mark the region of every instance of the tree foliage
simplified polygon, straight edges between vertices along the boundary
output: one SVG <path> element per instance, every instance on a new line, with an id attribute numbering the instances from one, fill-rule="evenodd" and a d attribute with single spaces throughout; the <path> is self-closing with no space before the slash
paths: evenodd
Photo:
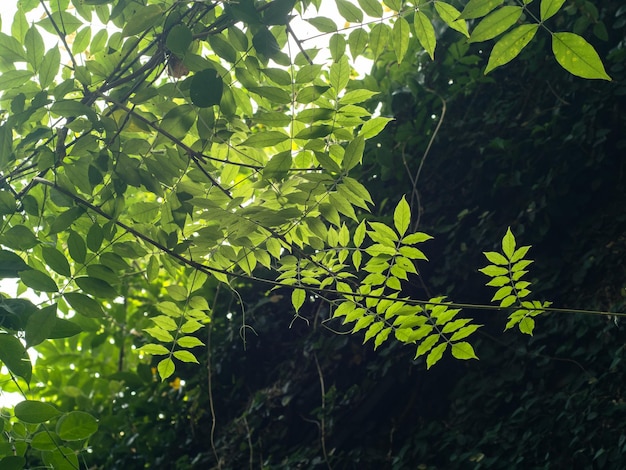
<path id="1" fill-rule="evenodd" d="M 56 399 L 58 406 L 28 399 L 15 407 L 15 419 L 1 421 L 7 428 L 2 464 L 24 467 L 29 444 L 35 458 L 54 468 L 77 468 L 88 439 L 99 427 L 93 416 L 126 384 L 171 379 L 180 368 L 198 361 L 198 347 L 207 346 L 219 313 L 215 307 L 220 289 L 236 293 L 251 280 L 273 289 L 287 288 L 296 315 L 307 304 L 323 301 L 329 306 L 325 321 L 339 317 L 378 348 L 390 338 L 413 345 L 430 369 L 448 351 L 459 360 L 477 357 L 466 339 L 480 327 L 442 296 L 415 298 L 402 291 L 426 257 L 420 245 L 431 237 L 413 228 L 411 204 L 397 194 L 389 224 L 368 215 L 374 202 L 363 180 L 355 178 L 369 140 L 378 136 L 392 119 L 373 113 L 378 88 L 354 79 L 353 61 L 361 55 L 375 61 L 392 52 L 398 65 L 422 51 L 435 58 L 438 32 L 450 28 L 473 43 L 497 38 L 485 74 L 517 57 L 540 29 L 548 31 L 557 63 L 576 76 L 611 80 L 594 49 L 580 34 L 550 31 L 545 23 L 561 9 L 563 2 L 546 1 L 513 5 L 490 1 L 472 0 L 461 6 L 439 1 L 423 4 L 336 1 L 339 14 L 350 24 L 340 29 L 333 20 L 314 14 L 320 3 L 283 1 L 226 3 L 165 1 L 24 1 L 20 2 L 9 34 L 0 34 L 0 105 L 3 110 L 0 138 L 1 275 L 18 281 L 17 296 L 2 298 L 0 356 L 17 389 Z M 503 245 L 507 275 L 519 307 L 509 320 L 531 333 L 530 320 L 548 305 L 524 303 L 525 291 L 516 275 L 525 253 L 513 251 L 509 232 Z M 328 64 L 290 28 L 292 15 L 302 15 L 328 39 L 330 60 Z M 81 373 L 67 378 L 54 365 L 69 360 Z M 36 347 L 41 355 L 33 371 L 26 348 Z M 43 295 L 38 304 L 26 299 L 27 289 Z M 34 9 L 43 10 L 43 18 L 28 23 Z M 147 355 L 158 357 L 153 369 L 144 361 Z M 45 46 L 49 34 L 55 36 L 56 47 Z M 274 302 L 279 295 L 270 291 L 264 302 Z M 240 332 L 246 342 L 245 319 Z M 95 28 L 96 19 L 107 27 Z"/>

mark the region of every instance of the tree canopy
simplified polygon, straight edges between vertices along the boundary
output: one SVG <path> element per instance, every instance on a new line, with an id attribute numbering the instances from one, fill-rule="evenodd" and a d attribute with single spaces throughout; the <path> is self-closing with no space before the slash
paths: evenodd
<path id="1" fill-rule="evenodd" d="M 125 407 L 146 412 L 146 420 L 131 425 L 146 429 L 176 411 L 175 401 L 151 412 L 149 398 L 158 389 L 174 397 L 203 361 L 211 390 L 213 356 L 230 352 L 211 348 L 212 337 L 235 337 L 248 348 L 261 327 L 248 322 L 270 309 L 291 310 L 293 323 L 308 322 L 343 332 L 362 333 L 378 349 L 393 342 L 412 345 L 414 357 L 430 368 L 448 354 L 459 360 L 477 358 L 469 339 L 483 324 L 463 315 L 452 286 L 438 285 L 439 293 L 414 289 L 423 270 L 430 235 L 422 231 L 421 164 L 406 190 L 377 188 L 392 172 L 404 171 L 406 146 L 423 147 L 425 160 L 439 129 L 415 124 L 409 106 L 417 88 L 442 101 L 444 109 L 420 120 L 443 121 L 446 102 L 470 94 L 473 88 L 499 83 L 498 73 L 547 41 L 560 75 L 611 81 L 588 35 L 609 39 L 600 12 L 589 2 L 472 0 L 465 2 L 335 1 L 345 26 L 318 14 L 320 1 L 218 2 L 71 0 L 20 0 L 9 34 L 0 34 L 0 215 L 0 274 L 18 284 L 16 295 L 4 295 L 0 302 L 0 359 L 7 370 L 3 390 L 19 391 L 25 398 L 2 422 L 5 437 L 0 448 L 3 469 L 44 464 L 55 469 L 88 467 L 92 452 L 104 463 L 106 450 L 126 434 L 112 431 Z M 551 306 L 531 297 L 529 248 L 516 240 L 514 223 L 503 221 L 476 251 L 487 257 L 468 270 L 481 269 L 494 292 L 492 309 L 510 309 L 507 326 L 532 335 L 535 318 Z M 294 16 L 302 17 L 328 40 L 329 61 L 290 26 Z M 521 144 L 519 138 L 477 136 L 466 148 Z M 360 55 L 374 62 L 374 71 L 363 79 L 356 78 L 352 64 Z M 384 213 L 377 213 L 373 192 L 390 203 Z M 486 60 L 467 51 L 493 44 Z M 443 225 L 430 222 L 433 232 L 445 233 Z M 38 351 L 35 367 L 27 350 Z M 309 352 L 320 370 L 315 348 Z M 385 145 L 390 135 L 399 145 Z M 449 86 L 443 99 L 441 81 Z M 158 441 L 136 444 L 157 447 Z"/>

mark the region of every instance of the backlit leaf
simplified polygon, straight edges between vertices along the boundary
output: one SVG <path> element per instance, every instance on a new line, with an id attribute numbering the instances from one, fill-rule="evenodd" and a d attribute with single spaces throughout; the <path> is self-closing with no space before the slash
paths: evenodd
<path id="1" fill-rule="evenodd" d="M 56 425 L 56 432 L 61 439 L 68 441 L 77 441 L 86 439 L 98 430 L 98 424 L 96 419 L 91 415 L 85 412 L 79 411 L 72 411 L 60 417 Z"/>
<path id="2" fill-rule="evenodd" d="M 475 42 L 482 42 L 493 38 L 501 34 L 518 21 L 522 14 L 523 10 L 521 6 L 505 6 L 491 13 L 479 22 L 472 32 L 469 41 L 470 43 Z"/>
<path id="3" fill-rule="evenodd" d="M 174 373 L 175 367 L 174 363 L 171 358 L 168 357 L 160 361 L 157 366 L 157 369 L 162 381 L 163 381 L 170 377 Z"/>
<path id="4" fill-rule="evenodd" d="M 27 423 L 36 424 L 43 423 L 61 414 L 62 413 L 52 405 L 48 403 L 32 400 L 26 400 L 17 404 L 14 409 L 15 416 L 22 421 Z"/>
<path id="5" fill-rule="evenodd" d="M 422 11 L 416 11 L 414 19 L 414 25 L 417 38 L 422 46 L 428 53 L 432 60 L 434 60 L 434 55 L 436 44 L 436 38 L 434 28 L 428 17 Z"/>
<path id="6" fill-rule="evenodd" d="M 411 211 L 407 201 L 404 195 L 397 205 L 394 211 L 394 224 L 400 236 L 404 236 L 410 224 L 411 216 Z"/>
<path id="7" fill-rule="evenodd" d="M 396 19 L 392 30 L 393 46 L 398 63 L 401 63 L 408 49 L 409 43 L 409 36 L 410 28 L 408 23 L 404 17 L 400 16 Z M 416 12 L 416 17 L 420 14 L 424 15 L 420 11 Z M 423 44 L 419 33 L 418 34 L 418 38 L 422 44 Z"/>
<path id="8" fill-rule="evenodd" d="M 156 25 L 164 20 L 163 12 L 160 5 L 152 4 L 141 7 L 126 23 L 123 28 L 122 33 L 123 36 L 130 36 L 138 34 Z"/>
<path id="9" fill-rule="evenodd" d="M 556 14 L 560 10 L 562 6 L 565 2 L 565 0 L 541 0 L 540 7 L 540 18 L 543 23 L 545 21 Z"/>
<path id="10" fill-rule="evenodd" d="M 565 69 L 574 75 L 584 78 L 591 79 L 601 79 L 610 81 L 611 77 L 606 72 L 599 56 L 591 44 L 579 35 L 572 33 L 563 32 L 552 34 L 552 49 L 557 62 Z"/>
<path id="11" fill-rule="evenodd" d="M 519 55 L 523 49 L 534 37 L 539 27 L 539 24 L 526 24 L 518 27 L 508 33 L 497 42 L 491 52 L 488 63 L 484 73 L 487 74 L 492 70 L 509 62 Z"/>

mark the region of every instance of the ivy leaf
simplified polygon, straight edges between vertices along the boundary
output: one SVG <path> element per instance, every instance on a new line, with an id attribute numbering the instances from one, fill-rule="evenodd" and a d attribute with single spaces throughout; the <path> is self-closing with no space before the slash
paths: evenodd
<path id="1" fill-rule="evenodd" d="M 491 52 L 488 63 L 484 73 L 487 74 L 492 70 L 509 62 L 519 55 L 523 49 L 534 37 L 539 27 L 539 24 L 526 24 L 518 27 L 508 33 L 497 42 Z"/>
<path id="2" fill-rule="evenodd" d="M 606 72 L 599 56 L 593 47 L 585 39 L 578 35 L 573 33 L 562 32 L 552 34 L 552 47 L 554 55 L 558 63 L 565 69 L 574 75 L 584 78 L 591 79 L 601 79 L 611 81 L 612 79 Z"/>
<path id="3" fill-rule="evenodd" d="M 414 25 L 417 38 L 422 46 L 428 53 L 431 59 L 434 60 L 434 54 L 436 43 L 436 38 L 434 28 L 428 17 L 422 11 L 416 11 L 414 18 Z"/>
<path id="4" fill-rule="evenodd" d="M 397 205 L 394 211 L 394 224 L 397 230 L 401 237 L 406 233 L 410 224 L 411 217 L 411 213 L 409 205 L 404 195 Z"/>

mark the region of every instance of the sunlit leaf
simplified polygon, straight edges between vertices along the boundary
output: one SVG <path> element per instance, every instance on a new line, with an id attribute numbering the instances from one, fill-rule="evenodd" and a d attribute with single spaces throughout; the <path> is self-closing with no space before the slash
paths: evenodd
<path id="1" fill-rule="evenodd" d="M 601 79 L 610 81 L 611 77 L 606 72 L 599 56 L 593 47 L 583 38 L 576 34 L 563 32 L 552 34 L 552 48 L 555 58 L 562 67 L 574 75 L 584 78 L 591 79 Z"/>
<path id="2" fill-rule="evenodd" d="M 430 57 L 434 60 L 434 55 L 436 44 L 436 38 L 434 28 L 428 17 L 422 11 L 416 11 L 414 19 L 414 24 L 416 35 L 421 45 L 428 53 Z"/>
<path id="3" fill-rule="evenodd" d="M 523 49 L 534 37 L 539 27 L 539 24 L 526 24 L 518 27 L 508 33 L 499 40 L 495 45 L 490 55 L 488 64 L 485 70 L 485 75 L 492 70 L 509 62 L 519 55 Z"/>

